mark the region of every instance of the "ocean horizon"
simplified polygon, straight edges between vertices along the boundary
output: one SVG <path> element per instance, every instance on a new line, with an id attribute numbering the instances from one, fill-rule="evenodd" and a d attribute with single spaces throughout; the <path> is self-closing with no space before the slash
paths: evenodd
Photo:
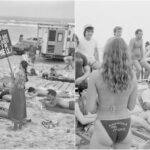
<path id="1" fill-rule="evenodd" d="M 74 24 L 74 19 L 70 18 L 66 19 L 67 18 L 50 18 L 26 17 L 16 17 L 10 16 L 12 17 L 4 16 L 0 16 L 0 29 L 8 29 L 9 34 L 11 39 L 11 41 L 13 45 L 17 43 L 19 39 L 20 34 L 23 34 L 25 39 L 31 37 L 37 37 L 37 25 L 40 23 L 46 24 L 51 23 L 61 24 L 65 24 L 69 23 Z"/>

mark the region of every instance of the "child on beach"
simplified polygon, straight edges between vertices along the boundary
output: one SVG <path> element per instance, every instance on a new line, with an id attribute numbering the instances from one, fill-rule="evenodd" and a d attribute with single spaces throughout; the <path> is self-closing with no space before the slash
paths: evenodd
<path id="1" fill-rule="evenodd" d="M 12 129 L 17 130 L 18 128 L 21 129 L 22 127 L 22 125 L 24 120 L 27 116 L 26 111 L 26 105 L 25 88 L 25 84 L 28 80 L 27 75 L 27 71 L 28 63 L 25 61 L 21 61 L 19 68 L 18 68 L 14 74 L 14 77 L 12 77 L 12 86 L 11 93 L 12 97 L 11 102 L 9 107 L 8 116 L 13 122 L 14 124 L 14 128 Z"/>

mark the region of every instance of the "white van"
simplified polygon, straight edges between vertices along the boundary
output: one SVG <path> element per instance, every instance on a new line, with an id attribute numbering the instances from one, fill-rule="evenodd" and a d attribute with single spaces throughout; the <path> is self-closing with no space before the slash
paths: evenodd
<path id="1" fill-rule="evenodd" d="M 43 57 L 48 58 L 58 58 L 62 59 L 64 57 L 68 55 L 68 51 L 69 49 L 70 43 L 73 39 L 74 31 L 74 25 L 72 24 L 38 24 L 38 38 L 41 33 L 43 35 L 41 36 L 43 40 L 41 47 L 41 53 Z"/>

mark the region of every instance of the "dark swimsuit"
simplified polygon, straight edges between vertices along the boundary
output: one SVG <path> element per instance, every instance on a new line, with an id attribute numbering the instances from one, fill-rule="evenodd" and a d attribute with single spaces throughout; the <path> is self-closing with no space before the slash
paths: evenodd
<path id="1" fill-rule="evenodd" d="M 129 131 L 130 126 L 131 122 L 131 119 L 129 118 L 125 119 L 115 120 L 101 120 L 101 122 L 103 126 L 112 140 L 114 144 L 117 143 L 122 142 L 126 137 Z"/>

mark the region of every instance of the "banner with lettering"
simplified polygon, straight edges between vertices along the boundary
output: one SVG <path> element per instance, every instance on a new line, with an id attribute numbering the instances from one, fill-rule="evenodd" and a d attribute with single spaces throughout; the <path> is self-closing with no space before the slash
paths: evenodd
<path id="1" fill-rule="evenodd" d="M 8 31 L 9 30 L 1 30 L 0 33 L 0 58 L 2 58 L 6 57 L 6 52 L 8 56 L 9 55 L 12 53 L 12 49 L 11 46 L 12 46 L 10 38 Z"/>

